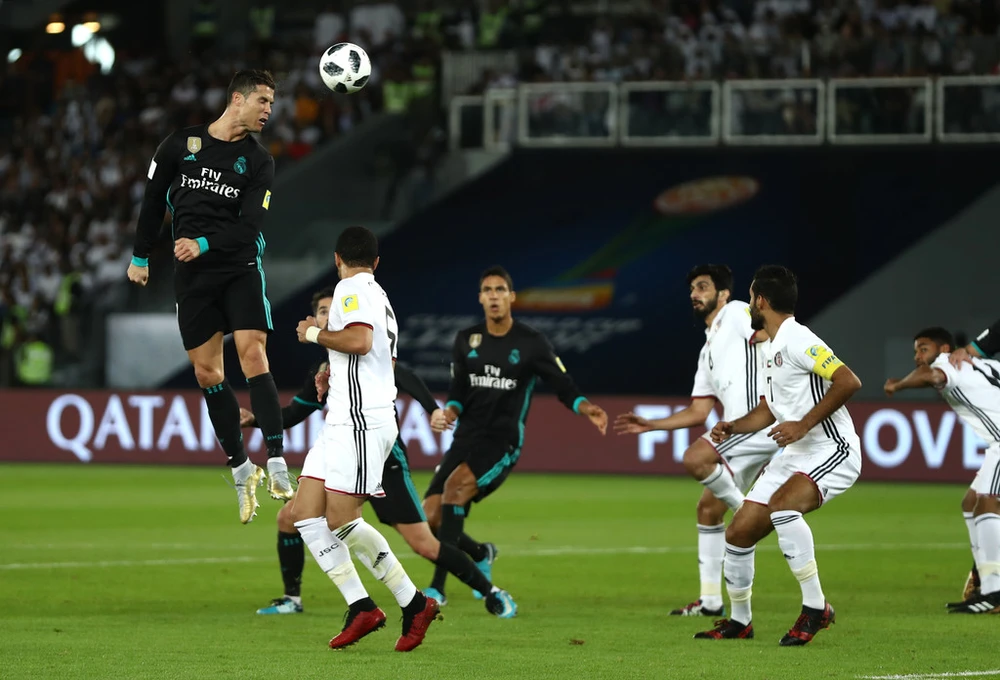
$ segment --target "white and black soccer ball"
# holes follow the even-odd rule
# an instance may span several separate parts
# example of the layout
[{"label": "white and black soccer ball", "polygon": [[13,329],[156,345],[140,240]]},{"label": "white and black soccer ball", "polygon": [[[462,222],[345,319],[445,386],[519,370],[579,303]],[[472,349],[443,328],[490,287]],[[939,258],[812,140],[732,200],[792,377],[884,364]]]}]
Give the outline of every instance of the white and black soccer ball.
[{"label": "white and black soccer ball", "polygon": [[331,90],[338,93],[347,94],[354,93],[362,89],[368,81],[371,74],[371,65],[370,60],[365,50],[355,44],[345,42],[334,45],[324,52],[319,61],[319,71],[324,84]]}]

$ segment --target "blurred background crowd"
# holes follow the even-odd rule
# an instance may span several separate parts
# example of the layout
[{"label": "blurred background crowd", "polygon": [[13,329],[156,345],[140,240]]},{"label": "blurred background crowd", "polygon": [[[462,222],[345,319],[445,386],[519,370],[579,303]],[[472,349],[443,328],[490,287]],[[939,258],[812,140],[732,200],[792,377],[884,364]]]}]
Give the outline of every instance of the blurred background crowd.
[{"label": "blurred background crowd", "polygon": [[[241,66],[267,67],[279,81],[273,114],[261,140],[275,156],[278,173],[380,112],[401,113],[420,105],[440,122],[444,109],[440,96],[442,52],[514,50],[517,67],[488,70],[467,92],[522,82],[670,80],[880,76],[997,73],[998,2],[994,0],[631,0],[598,1],[548,0],[363,1],[330,2],[318,14],[311,3],[252,1],[247,14],[246,39],[236,50],[219,30],[213,0],[195,0],[190,23],[190,47],[180,58],[163,42],[139,40],[107,30],[113,59],[85,35],[78,45],[41,42],[10,49],[0,79],[0,287],[0,385],[45,385],[64,366],[79,362],[99,329],[100,310],[119,306],[147,166],[158,142],[176,128],[209,122],[223,110],[229,76]],[[345,39],[366,47],[375,67],[369,86],[356,96],[334,97],[322,87],[316,67],[319,54],[329,46]]]}]

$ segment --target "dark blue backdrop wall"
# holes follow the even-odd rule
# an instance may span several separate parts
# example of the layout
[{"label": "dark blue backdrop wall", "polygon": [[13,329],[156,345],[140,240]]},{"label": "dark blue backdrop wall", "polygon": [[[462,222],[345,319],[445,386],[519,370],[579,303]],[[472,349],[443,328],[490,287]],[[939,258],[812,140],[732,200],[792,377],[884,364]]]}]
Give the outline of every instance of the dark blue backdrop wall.
[{"label": "dark blue backdrop wall", "polygon": [[[941,226],[1000,180],[993,147],[930,147],[677,150],[597,150],[517,151],[491,172],[402,225],[381,243],[382,263],[376,275],[389,294],[401,325],[400,358],[416,368],[436,390],[447,387],[449,349],[456,330],[481,318],[477,297],[479,272],[498,263],[510,270],[519,295],[516,316],[547,331],[574,377],[587,393],[688,394],[704,329],[691,315],[685,275],[698,262],[723,262],[733,267],[737,299],[745,299],[754,268],[763,263],[784,263],[800,275],[799,318],[804,322],[925,234]],[[307,314],[313,289],[336,282],[335,271],[317,281],[304,282],[300,293],[273,311],[276,330],[268,344],[278,384],[294,388],[322,350],[295,342],[294,325]],[[190,370],[184,370],[166,384],[175,387],[194,386]],[[239,370],[231,346],[226,358],[230,370]]]}]

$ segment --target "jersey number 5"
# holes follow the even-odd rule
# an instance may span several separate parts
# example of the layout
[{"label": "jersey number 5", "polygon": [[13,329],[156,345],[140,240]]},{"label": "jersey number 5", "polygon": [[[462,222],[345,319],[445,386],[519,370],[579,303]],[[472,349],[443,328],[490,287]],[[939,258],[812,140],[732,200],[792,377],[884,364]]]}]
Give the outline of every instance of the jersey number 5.
[{"label": "jersey number 5", "polygon": [[391,353],[394,357],[396,354],[397,335],[392,331],[391,327],[390,320],[395,321],[394,315],[390,308],[386,306],[386,323],[387,335],[390,341]]}]

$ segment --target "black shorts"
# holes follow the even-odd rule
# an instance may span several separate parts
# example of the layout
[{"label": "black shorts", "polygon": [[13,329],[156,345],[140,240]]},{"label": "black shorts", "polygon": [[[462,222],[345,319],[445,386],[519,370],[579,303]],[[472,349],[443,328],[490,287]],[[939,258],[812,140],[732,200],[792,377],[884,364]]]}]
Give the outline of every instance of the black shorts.
[{"label": "black shorts", "polygon": [[270,304],[266,297],[266,282],[263,270],[259,265],[227,270],[199,269],[178,263],[174,278],[178,324],[185,350],[191,350],[202,345],[218,332],[228,334],[236,330],[260,330],[269,332],[273,329]]},{"label": "black shorts", "polygon": [[398,437],[383,468],[382,488],[386,495],[382,498],[370,497],[369,501],[380,522],[387,525],[404,524],[415,524],[427,521],[418,495],[411,478],[406,450],[402,441]]},{"label": "black shorts", "polygon": [[473,501],[479,502],[498,489],[510,473],[516,463],[519,452],[512,444],[496,439],[480,438],[468,440],[455,440],[443,459],[429,485],[426,496],[442,494],[446,480],[460,464],[466,463],[477,480],[478,492]]}]

